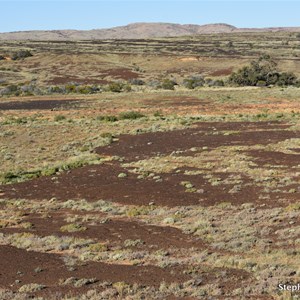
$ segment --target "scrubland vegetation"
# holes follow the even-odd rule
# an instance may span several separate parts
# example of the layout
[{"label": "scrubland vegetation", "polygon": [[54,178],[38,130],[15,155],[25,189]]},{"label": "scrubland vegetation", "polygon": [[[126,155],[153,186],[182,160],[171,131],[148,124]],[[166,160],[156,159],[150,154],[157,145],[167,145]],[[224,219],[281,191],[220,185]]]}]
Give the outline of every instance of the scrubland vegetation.
[{"label": "scrubland vegetation", "polygon": [[297,264],[299,260],[300,107],[299,70],[300,41],[296,33],[229,34],[146,40],[59,42],[26,41],[21,45],[12,41],[2,42],[0,48],[0,216],[0,299],[277,299],[299,299],[299,294],[280,290],[277,285],[299,283],[300,270]]}]

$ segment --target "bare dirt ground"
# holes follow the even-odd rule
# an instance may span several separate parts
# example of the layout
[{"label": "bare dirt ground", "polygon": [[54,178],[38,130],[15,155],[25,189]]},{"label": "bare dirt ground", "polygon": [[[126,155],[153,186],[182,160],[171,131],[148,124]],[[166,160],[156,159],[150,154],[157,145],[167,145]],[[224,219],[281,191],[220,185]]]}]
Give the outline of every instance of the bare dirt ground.
[{"label": "bare dirt ground", "polygon": [[67,100],[43,100],[27,101],[29,102],[23,101],[10,101],[2,103],[0,103],[0,111],[11,110],[48,110],[59,109],[70,108],[74,108],[78,102],[77,100],[69,100],[65,99]]}]

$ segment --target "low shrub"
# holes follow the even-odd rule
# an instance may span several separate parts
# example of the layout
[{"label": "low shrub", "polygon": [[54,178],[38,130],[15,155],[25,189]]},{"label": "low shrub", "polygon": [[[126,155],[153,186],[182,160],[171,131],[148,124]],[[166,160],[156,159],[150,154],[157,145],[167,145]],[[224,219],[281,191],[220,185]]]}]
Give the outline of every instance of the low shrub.
[{"label": "low shrub", "polygon": [[71,232],[69,233],[76,232],[85,231],[87,228],[86,227],[81,225],[82,224],[74,223],[70,223],[72,224],[68,224],[60,227],[60,231],[63,232]]},{"label": "low shrub", "polygon": [[31,52],[28,50],[21,50],[17,52],[13,54],[12,53],[11,59],[14,60],[22,59],[33,56]]},{"label": "low shrub", "polygon": [[134,111],[131,111],[127,112],[122,112],[119,116],[119,117],[121,120],[128,119],[132,120],[144,117],[146,116],[142,114],[142,113]]},{"label": "low shrub", "polygon": [[155,89],[159,89],[161,88],[161,84],[160,81],[156,80],[152,80],[148,82],[147,85],[148,86],[151,88]]},{"label": "low shrub", "polygon": [[191,76],[191,77],[184,79],[183,82],[184,87],[188,88],[189,89],[195,89],[196,87],[200,87],[204,86],[205,81],[203,77],[201,76]]},{"label": "low shrub", "polygon": [[217,80],[209,78],[208,78],[206,79],[205,80],[205,84],[210,87],[217,87],[224,86],[224,81],[220,79],[215,79]]},{"label": "low shrub", "polygon": [[299,80],[298,82],[296,75],[290,72],[284,72],[280,74],[277,81],[277,85],[280,86],[286,86],[297,85],[299,84]]},{"label": "low shrub", "polygon": [[112,92],[118,93],[122,92],[124,85],[123,83],[116,82],[114,82],[110,84],[109,83],[108,90]]},{"label": "low shrub", "polygon": [[176,85],[178,84],[174,81],[169,79],[164,79],[161,84],[161,88],[163,89],[170,90],[174,90],[175,85]]},{"label": "low shrub", "polygon": [[96,120],[97,119],[99,121],[110,122],[114,122],[118,121],[118,117],[111,115],[107,115],[103,116],[97,116]]},{"label": "low shrub", "polygon": [[133,85],[144,85],[145,83],[143,80],[135,78],[136,79],[133,79],[129,80],[129,83]]}]

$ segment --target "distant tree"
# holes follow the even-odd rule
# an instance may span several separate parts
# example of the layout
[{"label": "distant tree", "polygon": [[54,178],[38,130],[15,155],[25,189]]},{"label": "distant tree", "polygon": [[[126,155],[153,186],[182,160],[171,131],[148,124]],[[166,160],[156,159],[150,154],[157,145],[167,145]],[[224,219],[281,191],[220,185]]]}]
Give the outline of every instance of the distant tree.
[{"label": "distant tree", "polygon": [[229,78],[229,82],[241,86],[261,86],[278,85],[282,86],[287,85],[294,85],[297,81],[296,76],[292,73],[281,73],[277,71],[277,63],[268,55],[263,55],[256,60],[252,61],[249,66],[243,67],[236,72],[232,73]]}]

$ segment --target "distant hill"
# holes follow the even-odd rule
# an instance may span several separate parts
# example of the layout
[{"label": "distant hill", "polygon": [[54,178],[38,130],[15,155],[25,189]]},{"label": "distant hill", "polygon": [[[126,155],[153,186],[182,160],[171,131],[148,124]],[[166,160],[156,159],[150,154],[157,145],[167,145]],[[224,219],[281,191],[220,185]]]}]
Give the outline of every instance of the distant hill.
[{"label": "distant hill", "polygon": [[279,31],[300,32],[300,27],[287,27],[265,28],[237,28],[231,25],[221,23],[215,24],[200,25],[188,24],[183,25],[170,23],[134,23],[124,26],[115,27],[107,29],[81,30],[61,30],[39,31],[23,31],[4,33],[0,33],[0,40],[81,40],[110,39],[139,39],[161,37],[165,37],[188,36],[200,34],[224,33],[237,32],[262,32]]}]

